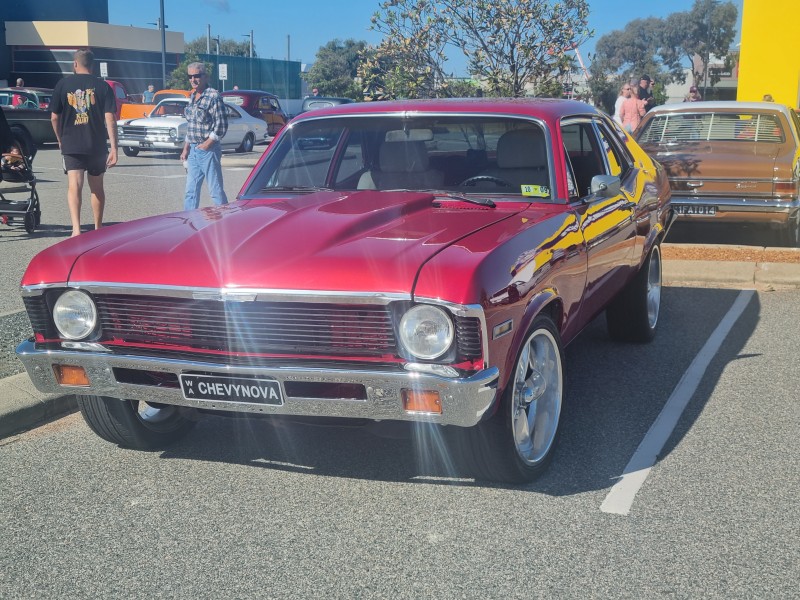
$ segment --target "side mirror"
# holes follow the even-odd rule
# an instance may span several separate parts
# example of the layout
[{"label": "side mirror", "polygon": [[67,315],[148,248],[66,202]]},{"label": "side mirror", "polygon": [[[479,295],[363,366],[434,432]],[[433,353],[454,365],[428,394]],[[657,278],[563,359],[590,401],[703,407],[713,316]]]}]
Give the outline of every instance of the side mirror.
[{"label": "side mirror", "polygon": [[595,175],[591,181],[591,193],[604,197],[611,197],[619,195],[621,192],[621,184],[619,176],[603,175]]}]

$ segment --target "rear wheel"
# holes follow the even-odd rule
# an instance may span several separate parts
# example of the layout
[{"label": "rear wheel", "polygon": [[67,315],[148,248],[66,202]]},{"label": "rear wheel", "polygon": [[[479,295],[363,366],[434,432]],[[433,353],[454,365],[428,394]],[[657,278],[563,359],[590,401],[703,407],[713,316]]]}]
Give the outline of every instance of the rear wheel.
[{"label": "rear wheel", "polygon": [[123,146],[123,151],[126,156],[133,157],[137,156],[139,153],[139,149],[126,146]]},{"label": "rear wheel", "polygon": [[193,410],[175,406],[97,396],[83,396],[76,396],[78,406],[85,421],[94,432],[102,438],[123,447],[142,450],[162,448],[184,437],[195,423],[188,417]]},{"label": "rear wheel", "polygon": [[254,137],[252,133],[247,133],[239,146],[236,150],[236,152],[243,153],[247,153],[252,151],[254,146]]},{"label": "rear wheel", "polygon": [[651,341],[655,336],[660,311],[661,297],[662,269],[660,247],[657,243],[650,252],[642,268],[613,301],[606,310],[606,320],[609,333],[612,338],[619,341],[644,343]]},{"label": "rear wheel", "polygon": [[27,233],[31,234],[35,231],[36,227],[36,217],[35,213],[31,211],[32,212],[27,212],[24,216],[24,227]]},{"label": "rear wheel", "polygon": [[558,437],[563,396],[563,352],[558,332],[552,320],[541,314],[534,321],[519,353],[513,375],[504,393],[499,410],[491,419],[472,428],[455,431],[457,455],[466,471],[480,479],[518,484],[532,481],[546,469],[552,457]]}]

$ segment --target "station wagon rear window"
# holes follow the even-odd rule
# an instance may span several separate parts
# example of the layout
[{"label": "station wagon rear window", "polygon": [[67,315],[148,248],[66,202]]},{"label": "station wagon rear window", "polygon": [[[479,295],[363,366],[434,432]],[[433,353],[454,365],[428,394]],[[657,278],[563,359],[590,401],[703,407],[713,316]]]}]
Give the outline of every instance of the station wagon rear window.
[{"label": "station wagon rear window", "polygon": [[246,191],[245,196],[273,191],[326,189],[343,190],[439,190],[502,196],[524,196],[543,201],[553,198],[549,144],[544,127],[538,122],[527,119],[477,115],[440,116],[421,115],[417,116],[340,117],[298,121],[285,131]]},{"label": "station wagon rear window", "polygon": [[769,143],[784,143],[785,135],[779,119],[777,115],[751,112],[704,112],[702,113],[691,113],[661,114],[651,119],[638,137],[638,143],[663,143],[693,141],[755,141]]}]

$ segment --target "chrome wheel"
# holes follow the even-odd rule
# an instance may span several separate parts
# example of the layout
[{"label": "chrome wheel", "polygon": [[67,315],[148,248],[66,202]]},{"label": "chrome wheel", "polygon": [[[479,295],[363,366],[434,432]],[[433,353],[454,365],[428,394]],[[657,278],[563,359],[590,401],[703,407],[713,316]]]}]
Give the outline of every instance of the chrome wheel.
[{"label": "chrome wheel", "polygon": [[179,416],[179,408],[175,406],[143,402],[130,401],[134,408],[137,419],[146,427],[151,430],[164,432],[173,430],[180,421]]},{"label": "chrome wheel", "polygon": [[648,323],[651,329],[655,329],[657,324],[660,310],[661,298],[662,269],[660,251],[660,247],[656,245],[650,255],[647,284],[647,311]]},{"label": "chrome wheel", "polygon": [[525,343],[516,366],[513,384],[511,412],[512,430],[516,451],[524,463],[529,466],[535,466],[547,457],[555,439],[558,428],[562,403],[563,385],[563,376],[561,355],[558,344],[549,330],[542,328],[534,331]]}]

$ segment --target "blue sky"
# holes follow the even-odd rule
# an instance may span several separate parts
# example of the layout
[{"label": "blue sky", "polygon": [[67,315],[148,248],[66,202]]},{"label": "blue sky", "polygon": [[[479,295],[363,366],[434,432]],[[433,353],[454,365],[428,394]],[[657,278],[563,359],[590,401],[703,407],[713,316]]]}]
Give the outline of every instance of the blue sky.
[{"label": "blue sky", "polygon": [[[379,0],[259,0],[164,0],[166,23],[170,30],[183,32],[186,41],[205,35],[210,23],[212,35],[247,41],[252,28],[256,53],[263,58],[290,59],[308,63],[313,62],[317,50],[331,40],[351,38],[377,44],[381,37],[370,29],[370,18],[379,8]],[[590,0],[590,27],[595,30],[595,37],[580,48],[584,59],[593,51],[596,40],[610,31],[623,28],[629,20],[652,16],[663,17],[670,13],[689,10],[694,0],[672,0],[668,3],[657,0],[636,1],[626,0]],[[150,27],[147,23],[156,21],[160,10],[160,0],[108,0],[110,24]],[[733,0],[741,14],[742,0]],[[463,71],[464,66],[454,64],[456,71]],[[464,71],[455,75],[466,75]]]}]

